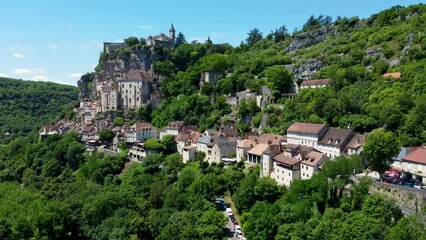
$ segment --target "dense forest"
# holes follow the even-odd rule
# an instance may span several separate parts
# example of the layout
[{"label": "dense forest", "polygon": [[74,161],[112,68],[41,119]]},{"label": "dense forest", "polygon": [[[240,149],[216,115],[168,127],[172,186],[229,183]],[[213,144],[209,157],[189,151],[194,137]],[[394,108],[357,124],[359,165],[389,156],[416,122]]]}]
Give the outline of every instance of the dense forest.
[{"label": "dense forest", "polygon": [[[41,140],[32,130],[63,116],[72,117],[71,112],[62,109],[77,98],[76,88],[47,83],[25,82],[1,78],[0,82],[1,132],[14,134],[6,145],[0,145],[0,239],[227,239],[224,224],[228,221],[213,200],[217,197],[231,198],[246,239],[426,239],[426,225],[421,214],[404,217],[398,207],[391,201],[379,195],[369,193],[370,180],[364,179],[354,182],[352,176],[360,161],[358,156],[340,157],[326,163],[319,174],[308,180],[294,181],[289,189],[278,185],[273,179],[259,177],[259,167],[246,168],[242,162],[228,166],[197,161],[182,165],[182,157],[160,140],[151,143],[160,153],[147,156],[141,164],[130,164],[126,159],[126,150],[115,156],[105,156],[98,153],[88,154],[73,132],[62,136],[53,135]],[[173,120],[184,120],[190,124],[197,124],[201,130],[217,126],[228,118],[221,118],[234,110],[240,120],[249,115],[253,120],[250,124],[242,121],[236,123],[241,132],[257,126],[265,119],[264,132],[282,133],[295,121],[323,122],[330,126],[351,127],[358,132],[366,132],[381,127],[394,132],[402,145],[420,145],[426,141],[426,37],[423,31],[426,20],[426,8],[423,4],[404,8],[398,6],[374,15],[367,19],[337,17],[334,21],[328,16],[310,17],[302,29],[289,34],[283,25],[265,36],[257,29],[250,30],[246,41],[237,47],[226,44],[215,44],[210,41],[198,44],[185,43],[183,34],[173,50],[157,48],[165,56],[154,64],[155,73],[162,74],[161,87],[164,100],[158,108],[147,107],[139,109],[139,116],[160,128]],[[291,65],[296,69],[309,61],[321,62],[324,66],[312,77],[333,79],[331,86],[302,92],[290,99],[286,98],[293,76],[286,66]],[[236,110],[226,103],[226,97],[247,88],[256,93],[265,84],[272,90],[274,104],[261,111],[252,101],[242,102]],[[205,84],[199,88],[201,71],[217,71],[225,74],[215,85]],[[301,35],[315,36],[324,31],[328,37],[316,43],[298,48],[293,43]],[[383,72],[402,72],[400,79],[382,78]],[[348,184],[352,185],[350,194],[344,189]],[[131,47],[141,47],[140,41]]]},{"label": "dense forest", "polygon": [[35,134],[17,139],[0,149],[0,239],[196,239],[223,239],[227,236],[224,228],[227,218],[215,205],[215,197],[227,196],[232,197],[247,239],[426,239],[426,225],[418,214],[403,218],[401,211],[393,202],[378,195],[368,193],[370,181],[362,178],[358,183],[353,183],[351,195],[344,194],[344,186],[351,182],[351,177],[359,162],[358,157],[341,157],[327,163],[321,172],[309,180],[297,181],[288,189],[281,187],[272,178],[259,178],[259,168],[245,169],[243,162],[226,167],[222,164],[211,164],[198,161],[183,165],[180,154],[167,152],[165,147],[162,153],[148,156],[141,164],[134,164],[126,173],[121,172],[126,162],[125,152],[116,156],[91,155],[84,153],[84,146],[77,141],[74,133],[63,136],[50,136],[40,142]]},{"label": "dense forest", "polygon": [[[72,118],[73,110],[72,108],[76,103],[78,95],[78,88],[70,86],[55,83],[27,81],[5,78],[0,78],[0,144],[5,143],[18,136],[23,136],[35,130],[37,130],[43,125],[56,120],[66,115],[70,119]],[[58,115],[59,112],[63,113]]]}]

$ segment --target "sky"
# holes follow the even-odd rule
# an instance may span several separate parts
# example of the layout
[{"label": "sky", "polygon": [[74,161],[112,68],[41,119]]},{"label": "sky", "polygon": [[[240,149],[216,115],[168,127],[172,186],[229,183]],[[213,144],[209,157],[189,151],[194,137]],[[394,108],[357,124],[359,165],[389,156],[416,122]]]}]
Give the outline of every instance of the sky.
[{"label": "sky", "polygon": [[247,34],[252,28],[257,28],[266,35],[284,24],[291,33],[296,28],[301,28],[310,16],[329,15],[334,19],[337,15],[350,17],[355,16],[364,18],[396,5],[406,6],[426,2],[419,0],[406,0],[402,1],[390,0],[263,0],[216,0],[212,1],[200,0],[149,0],[31,0],[0,0],[0,76],[35,81],[49,81],[76,86],[79,77],[86,72],[92,72],[97,65],[103,42],[122,42],[124,38],[132,36],[145,37],[163,32],[167,34],[172,22],[177,32],[182,32],[188,42],[195,40],[204,42],[209,36],[214,43],[229,43],[236,46],[247,38]]}]

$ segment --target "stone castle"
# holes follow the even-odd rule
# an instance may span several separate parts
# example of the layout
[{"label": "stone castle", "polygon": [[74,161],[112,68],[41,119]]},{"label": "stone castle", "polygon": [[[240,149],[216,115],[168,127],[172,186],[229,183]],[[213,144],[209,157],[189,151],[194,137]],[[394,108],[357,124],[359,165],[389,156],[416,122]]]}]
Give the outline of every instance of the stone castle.
[{"label": "stone castle", "polygon": [[[169,32],[169,36],[163,33],[153,36],[149,36],[145,45],[149,48],[132,49],[130,54],[119,53],[109,56],[100,63],[100,70],[96,75],[94,81],[95,88],[94,97],[98,102],[99,112],[114,111],[118,109],[126,110],[133,109],[137,109],[148,104],[156,105],[160,101],[158,91],[159,87],[153,80],[155,77],[152,68],[154,61],[157,60],[154,49],[155,46],[161,46],[167,48],[173,48],[175,44],[175,30],[172,23]],[[104,42],[104,53],[112,53],[119,49],[128,47],[127,43],[116,43]]]}]

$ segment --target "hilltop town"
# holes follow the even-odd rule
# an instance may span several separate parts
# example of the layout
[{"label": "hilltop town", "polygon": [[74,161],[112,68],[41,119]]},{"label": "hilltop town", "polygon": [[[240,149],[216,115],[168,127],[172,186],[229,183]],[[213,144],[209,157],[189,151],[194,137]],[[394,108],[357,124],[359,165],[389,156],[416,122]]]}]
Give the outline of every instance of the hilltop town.
[{"label": "hilltop town", "polygon": [[[248,89],[226,96],[226,103],[233,108],[232,112],[222,117],[222,124],[214,128],[199,131],[198,126],[182,121],[172,121],[159,130],[149,122],[131,119],[132,113],[142,108],[156,108],[161,102],[161,94],[158,86],[162,76],[154,72],[156,46],[171,49],[175,46],[175,30],[172,24],[168,37],[164,33],[148,37],[141,56],[138,49],[131,49],[127,43],[104,43],[104,54],[111,54],[118,58],[102,60],[100,70],[94,74],[92,89],[88,89],[89,75],[84,75],[79,82],[80,90],[79,98],[80,106],[74,109],[77,116],[76,121],[62,120],[53,125],[46,125],[40,131],[41,138],[54,134],[63,134],[70,131],[77,133],[81,141],[85,143],[88,151],[98,151],[113,156],[124,149],[128,149],[127,157],[131,161],[138,163],[143,162],[147,155],[159,153],[158,149],[152,148],[152,144],[144,144],[148,141],[161,142],[166,136],[173,137],[175,151],[181,154],[183,163],[194,161],[206,161],[210,164],[230,164],[242,161],[248,166],[260,166],[260,176],[269,177],[276,180],[278,184],[289,187],[293,181],[300,179],[308,179],[321,170],[323,164],[339,156],[362,155],[367,135],[354,132],[350,125],[344,129],[328,127],[324,124],[301,122],[291,124],[284,135],[263,133],[261,126],[242,132],[235,123],[240,105],[252,101],[261,111],[269,106],[283,107],[274,103],[271,89],[264,84],[256,93]],[[312,91],[319,88],[329,87],[334,79],[296,79],[291,81],[289,90],[283,97],[292,98],[301,92]],[[201,73],[200,87],[206,84],[214,85],[224,77],[224,72],[206,71]],[[121,57],[114,55],[124,50],[130,51],[130,60],[124,61]],[[383,74],[383,78],[397,79],[401,77],[401,72]],[[106,140],[100,136],[106,132],[112,133],[113,138]],[[253,119],[247,115],[241,120],[250,124]]]},{"label": "hilltop town", "polygon": [[[426,24],[426,5],[395,6],[364,19],[353,17],[312,16],[299,28],[290,33],[284,25],[264,33],[256,28],[250,30],[240,44],[217,43],[218,36],[204,36],[202,41],[186,41],[184,33],[179,32],[180,19],[173,24],[164,26],[164,32],[151,36],[130,36],[118,42],[105,42],[94,71],[81,76],[76,86],[0,77],[0,153],[0,239],[231,239],[235,240],[296,239],[426,239],[426,121],[426,35],[422,27]],[[133,25],[133,20],[122,18],[123,14],[140,22],[139,12],[147,3],[135,3],[131,6],[103,4],[113,10],[121,7],[127,11],[114,11],[114,20],[106,10],[109,19],[119,26]],[[143,25],[136,29],[147,31],[157,31],[153,26]],[[208,15],[203,7],[196,12]],[[78,8],[92,14],[92,9]],[[40,70],[31,68],[34,75]],[[276,2],[276,6],[289,4]],[[253,19],[265,16],[252,15]],[[104,15],[92,15],[99,19]]]}]

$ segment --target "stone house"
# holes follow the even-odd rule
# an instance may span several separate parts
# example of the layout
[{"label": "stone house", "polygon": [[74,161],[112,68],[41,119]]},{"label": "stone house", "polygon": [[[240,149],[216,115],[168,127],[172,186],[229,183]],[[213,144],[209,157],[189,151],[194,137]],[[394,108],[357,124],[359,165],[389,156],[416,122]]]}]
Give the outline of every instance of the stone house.
[{"label": "stone house", "polygon": [[322,88],[328,86],[332,81],[332,79],[319,79],[315,80],[305,80],[301,83],[300,88],[301,89],[318,88]]},{"label": "stone house", "polygon": [[333,159],[338,156],[340,156],[346,146],[353,137],[356,134],[351,130],[345,129],[329,128],[325,134],[318,143],[317,148],[320,151],[330,158]]},{"label": "stone house", "polygon": [[209,147],[208,151],[210,158],[209,163],[220,163],[223,157],[224,158],[229,158],[233,155],[235,155],[236,148],[237,142],[235,141],[229,141],[228,139],[224,138],[218,138],[214,143],[212,147]]},{"label": "stone house", "polygon": [[257,145],[257,143],[253,141],[248,139],[245,139],[238,142],[236,150],[236,155],[237,161],[244,160],[242,161],[246,161],[246,156],[247,152]]},{"label": "stone house", "polygon": [[209,83],[213,85],[215,85],[217,82],[219,78],[223,77],[223,74],[219,72],[209,71],[205,71],[207,72],[202,72],[200,80],[200,87],[205,83]]},{"label": "stone house", "polygon": [[114,82],[103,82],[100,88],[101,89],[99,93],[101,98],[101,108],[102,112],[110,111],[114,111],[118,109],[137,109],[149,103],[150,96],[151,92],[151,83],[152,77],[146,72],[141,70],[137,70],[133,69],[128,72],[122,77],[117,77]]},{"label": "stone house", "polygon": [[195,160],[197,151],[197,144],[199,139],[201,135],[199,132],[190,130],[185,130],[178,134],[176,138],[177,148],[177,152],[181,154],[183,157],[183,162],[185,163],[189,161]]},{"label": "stone house", "polygon": [[269,145],[268,144],[260,143],[247,152],[246,157],[246,162],[260,165],[262,162],[262,157],[264,153],[269,147]]},{"label": "stone house", "polygon": [[197,146],[193,144],[186,146],[182,149],[182,159],[183,163],[186,163],[190,161],[194,161],[196,159],[197,153]]},{"label": "stone house", "polygon": [[143,142],[150,138],[157,138],[157,129],[150,124],[151,123],[143,122],[138,122],[133,125],[127,130],[126,135],[126,142],[128,143]]},{"label": "stone house", "polygon": [[271,178],[275,179],[276,180],[278,184],[283,185],[289,187],[294,180],[300,179],[300,163],[301,161],[295,157],[288,156],[285,152],[283,152],[273,158],[273,170],[271,173]]},{"label": "stone house", "polygon": [[329,159],[326,155],[320,152],[313,150],[307,154],[303,159],[301,162],[301,176],[300,174],[301,179],[309,179],[315,174],[320,171],[320,169],[322,165],[325,161]]},{"label": "stone house", "polygon": [[183,121],[173,121],[170,123],[164,128],[160,131],[160,139],[161,139],[166,135],[171,135],[178,136],[179,132],[180,133],[184,126],[185,122]]},{"label": "stone house", "polygon": [[328,130],[327,126],[323,124],[307,123],[298,122],[291,125],[287,130],[287,142],[291,144],[297,144],[306,146],[310,146],[317,147],[317,145],[320,140]]},{"label": "stone house", "polygon": [[211,152],[209,154],[209,149],[208,145],[210,145],[212,140],[212,138],[210,135],[206,134],[202,134],[198,140],[197,143],[197,152],[204,152],[207,160],[210,162],[210,158]]},{"label": "stone house", "polygon": [[403,159],[401,163],[400,168],[403,172],[407,172],[412,174],[416,180],[423,183],[424,184],[426,184],[426,151],[425,147],[420,147],[401,158]]},{"label": "stone house", "polygon": [[91,140],[99,140],[99,132],[97,127],[93,126],[87,126],[83,128],[79,134],[80,139],[84,142],[87,142]]},{"label": "stone house", "polygon": [[163,33],[161,33],[158,35],[152,36],[148,36],[146,45],[152,47],[157,46],[161,46],[167,48],[173,48],[175,44],[175,30],[173,25],[172,23],[169,32],[169,36],[165,36],[167,35]]},{"label": "stone house", "polygon": [[355,134],[350,140],[346,146],[345,147],[344,152],[348,155],[357,154],[361,154],[363,150],[363,146],[366,140],[365,135]]}]

